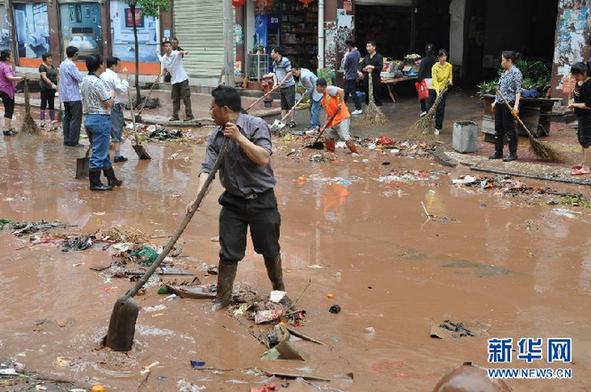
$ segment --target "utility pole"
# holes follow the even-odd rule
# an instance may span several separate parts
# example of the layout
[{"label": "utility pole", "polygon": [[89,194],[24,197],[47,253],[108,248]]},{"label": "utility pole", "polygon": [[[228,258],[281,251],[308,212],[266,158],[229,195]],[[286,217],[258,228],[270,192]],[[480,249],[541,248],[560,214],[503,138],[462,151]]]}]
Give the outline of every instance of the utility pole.
[{"label": "utility pole", "polygon": [[234,43],[233,24],[233,13],[232,0],[223,0],[223,19],[224,41],[224,63],[225,85],[233,87],[234,85],[234,50],[235,46]]}]

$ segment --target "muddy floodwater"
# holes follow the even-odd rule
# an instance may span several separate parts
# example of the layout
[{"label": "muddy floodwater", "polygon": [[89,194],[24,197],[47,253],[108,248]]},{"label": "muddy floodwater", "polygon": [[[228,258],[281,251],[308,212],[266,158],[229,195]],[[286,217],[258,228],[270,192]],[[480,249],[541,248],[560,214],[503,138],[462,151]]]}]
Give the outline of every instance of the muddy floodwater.
[{"label": "muddy floodwater", "polygon": [[[252,323],[234,318],[224,312],[212,313],[207,300],[179,299],[166,300],[151,287],[135,299],[141,307],[133,351],[124,355],[100,348],[114,301],[132,285],[128,279],[107,278],[89,268],[111,263],[110,253],[99,248],[67,253],[52,244],[29,244],[29,236],[15,237],[9,232],[0,233],[0,358],[17,360],[28,368],[48,376],[76,381],[81,385],[105,384],[107,390],[136,391],[142,382],[141,367],[159,361],[140,389],[150,391],[176,391],[183,380],[211,391],[247,391],[268,381],[250,368],[331,378],[332,382],[289,382],[289,388],[281,388],[282,381],[274,381],[281,391],[430,391],[443,375],[467,360],[488,368],[487,338],[568,337],[573,339],[572,364],[549,364],[544,360],[530,364],[514,359],[511,367],[565,367],[573,370],[571,380],[507,380],[514,391],[591,391],[591,208],[528,202],[528,197],[451,184],[452,180],[470,173],[467,168],[445,168],[430,160],[401,158],[372,151],[355,158],[340,148],[335,162],[312,162],[287,156],[288,149],[278,149],[272,161],[277,179],[276,193],[282,218],[281,239],[286,287],[292,300],[303,294],[297,305],[308,314],[300,330],[327,344],[323,346],[303,341],[295,343],[307,361],[267,361],[260,358],[266,348],[249,333]],[[163,245],[184,215],[185,206],[194,196],[205,145],[148,144],[152,161],[139,161],[127,143],[124,152],[131,160],[115,167],[125,186],[110,193],[90,193],[87,181],[74,180],[75,159],[83,155],[84,149],[63,148],[60,138],[44,138],[21,135],[0,141],[0,218],[15,220],[58,220],[72,226],[72,232],[87,233],[116,226],[133,227],[155,238],[155,244]],[[215,276],[203,276],[202,263],[217,264],[218,196],[222,189],[217,181],[182,238],[184,263],[205,283],[215,283]],[[262,259],[254,253],[250,241],[246,257],[240,264],[236,282],[247,284],[264,295],[271,290]],[[447,320],[483,326],[477,336],[438,339],[430,337],[430,326]],[[522,180],[530,186],[551,186],[563,192],[590,194],[587,188]],[[224,371],[192,370],[190,360],[197,360]],[[420,173],[419,178],[387,179],[389,172]],[[333,304],[341,305],[339,315],[328,312]],[[160,305],[158,313],[145,310]]]}]

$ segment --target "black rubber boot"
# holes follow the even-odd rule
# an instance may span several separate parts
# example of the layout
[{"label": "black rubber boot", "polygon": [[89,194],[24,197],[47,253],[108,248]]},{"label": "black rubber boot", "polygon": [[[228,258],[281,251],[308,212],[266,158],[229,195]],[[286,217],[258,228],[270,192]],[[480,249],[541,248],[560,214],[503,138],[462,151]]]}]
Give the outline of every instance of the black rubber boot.
[{"label": "black rubber boot", "polygon": [[102,183],[100,179],[101,173],[101,169],[92,168],[88,170],[90,171],[89,172],[90,190],[95,191],[108,191],[112,190],[112,187],[107,185],[102,184]]},{"label": "black rubber boot", "polygon": [[212,310],[214,311],[218,311],[227,307],[232,302],[232,295],[233,285],[237,270],[238,262],[224,262],[220,261],[218,269],[217,291]]},{"label": "black rubber boot", "polygon": [[272,284],[273,290],[285,291],[285,286],[283,281],[282,272],[282,264],[281,255],[279,254],[272,258],[265,257],[265,264],[267,271],[268,276]]},{"label": "black rubber boot", "polygon": [[111,167],[107,168],[103,168],[103,172],[108,181],[109,186],[114,187],[118,187],[122,185],[123,183],[122,181],[117,179],[115,175],[114,171],[115,170]]}]

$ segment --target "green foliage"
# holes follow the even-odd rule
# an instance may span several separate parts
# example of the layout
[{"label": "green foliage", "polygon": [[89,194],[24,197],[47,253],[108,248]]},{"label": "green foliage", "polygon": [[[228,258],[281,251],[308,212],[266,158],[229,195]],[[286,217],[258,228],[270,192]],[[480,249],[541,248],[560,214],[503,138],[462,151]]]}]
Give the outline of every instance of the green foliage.
[{"label": "green foliage", "polygon": [[[159,17],[161,11],[166,11],[170,4],[170,0],[137,0],[137,7],[143,8],[143,14],[146,16],[156,17],[155,18]],[[130,1],[128,0],[128,4]]]},{"label": "green foliage", "polygon": [[[537,89],[541,96],[550,84],[550,74],[543,63],[538,60],[520,59],[516,61],[515,66],[521,71],[523,76],[522,87],[524,89]],[[491,94],[496,94],[497,80],[492,81],[488,81],[478,84],[479,93],[480,95]],[[503,71],[500,68],[498,74],[500,78]]]}]

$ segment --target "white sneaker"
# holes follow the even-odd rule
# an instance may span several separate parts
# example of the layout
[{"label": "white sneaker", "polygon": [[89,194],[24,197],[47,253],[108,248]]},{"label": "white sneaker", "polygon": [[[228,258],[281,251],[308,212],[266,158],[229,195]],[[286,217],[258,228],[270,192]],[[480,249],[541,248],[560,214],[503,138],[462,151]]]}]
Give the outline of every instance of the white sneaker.
[{"label": "white sneaker", "polygon": [[441,131],[439,129],[435,129],[434,131],[434,135],[439,135]]},{"label": "white sneaker", "polygon": [[364,112],[361,110],[356,110],[351,113],[353,115],[360,115]]},{"label": "white sneaker", "polygon": [[420,117],[424,117],[427,113],[425,110],[424,112],[420,113]]}]

